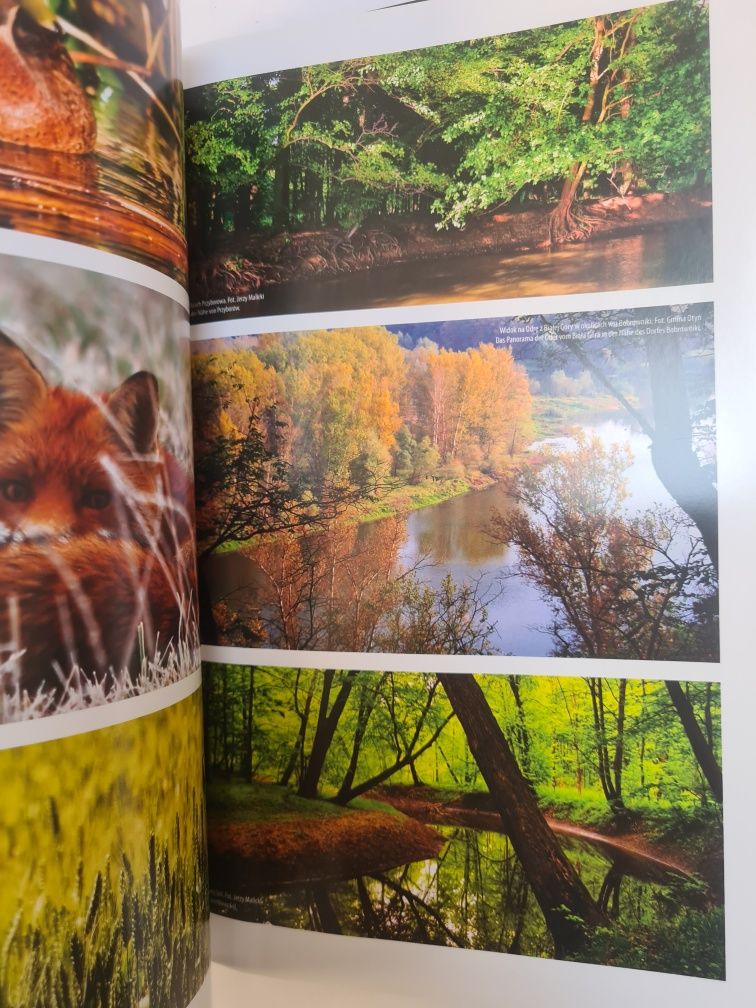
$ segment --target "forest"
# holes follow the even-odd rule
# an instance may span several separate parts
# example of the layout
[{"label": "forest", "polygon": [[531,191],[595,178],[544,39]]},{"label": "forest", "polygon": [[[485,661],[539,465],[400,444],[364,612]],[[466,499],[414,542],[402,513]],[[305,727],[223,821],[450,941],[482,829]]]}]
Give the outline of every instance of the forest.
[{"label": "forest", "polygon": [[[393,303],[401,303],[401,277],[378,270],[399,262],[413,275],[417,294],[433,277],[418,262],[453,256],[462,277],[465,257],[478,256],[477,273],[489,274],[496,264],[482,253],[516,254],[569,246],[584,239],[681,226],[679,247],[644,285],[703,280],[710,266],[708,223],[695,234],[701,253],[689,273],[667,277],[665,269],[681,269],[684,225],[697,218],[708,221],[710,172],[708,5],[704,0],[676,0],[510,34],[235,79],[186,91],[189,236],[193,254],[192,297],[198,309],[204,299],[246,302],[251,292],[264,292],[240,311],[272,311],[281,285],[299,306],[350,307],[355,273],[371,270],[371,284],[359,286],[360,304],[370,297],[370,287],[383,284]],[[476,298],[471,275],[451,299]],[[563,259],[539,259],[556,283]],[[322,278],[342,275],[345,283],[325,289]],[[427,299],[444,301],[437,283]],[[612,245],[617,270],[623,252]]]},{"label": "forest", "polygon": [[724,977],[720,689],[716,683],[569,677],[254,667],[209,663],[205,673],[205,727],[212,907],[217,913],[307,929],[601,963],[716,978]]},{"label": "forest", "polygon": [[195,463],[203,643],[317,650],[460,654],[507,654],[716,661],[718,656],[716,443],[711,306],[700,305],[632,311],[268,334],[194,343]]}]

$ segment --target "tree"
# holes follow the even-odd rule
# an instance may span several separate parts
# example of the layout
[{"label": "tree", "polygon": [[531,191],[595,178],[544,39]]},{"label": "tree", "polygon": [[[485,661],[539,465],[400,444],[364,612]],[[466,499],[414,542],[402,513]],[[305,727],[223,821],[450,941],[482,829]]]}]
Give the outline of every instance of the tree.
[{"label": "tree", "polygon": [[363,465],[357,484],[339,468],[338,479],[320,480],[316,493],[300,484],[287,457],[292,436],[280,379],[256,354],[231,352],[194,358],[193,406],[194,410],[196,519],[198,547],[199,597],[204,643],[218,643],[218,633],[206,570],[209,557],[226,546],[284,533],[303,532],[329,523],[355,503],[370,500],[378,485],[368,464]]},{"label": "tree", "polygon": [[523,470],[518,484],[519,508],[493,517],[490,533],[496,540],[518,546],[520,571],[540,588],[556,616],[552,629],[559,654],[594,657],[677,658],[686,654],[687,639],[696,631],[693,610],[697,598],[709,590],[710,572],[705,551],[681,514],[657,508],[633,517],[622,509],[627,493],[624,472],[631,460],[626,449],[616,446],[606,449],[599,440],[577,436],[575,450],[546,451],[541,468]]},{"label": "tree", "polygon": [[445,223],[462,226],[473,213],[511,203],[516,196],[557,196],[551,219],[551,240],[556,244],[590,231],[590,219],[574,210],[580,195],[602,191],[624,195],[634,186],[672,190],[688,187],[706,176],[710,155],[708,74],[707,5],[693,0],[679,0],[673,3],[634,9],[481,41],[476,60],[466,64],[467,108],[448,119],[442,136],[461,152],[453,180],[435,206]]},{"label": "tree", "polygon": [[[552,629],[560,653],[593,657],[683,658],[692,636],[694,654],[699,656],[707,641],[695,624],[699,596],[708,594],[712,578],[708,559],[697,538],[690,535],[682,560],[674,555],[686,526],[678,517],[655,510],[634,518],[621,512],[626,490],[622,474],[630,461],[626,453],[616,447],[606,451],[598,440],[588,441],[579,437],[574,451],[548,454],[539,472],[525,470],[520,481],[521,509],[492,518],[491,536],[518,547],[520,570],[544,591],[556,618]],[[685,697],[673,681],[666,685],[698,761],[717,801],[722,801],[721,771]],[[616,765],[612,779],[607,756],[600,760],[602,782],[610,804],[620,798]],[[594,714],[600,737],[604,733],[601,710],[597,703]]]},{"label": "tree", "polygon": [[697,454],[683,358],[679,338],[675,332],[669,331],[646,336],[643,341],[649,378],[652,414],[650,419],[626,396],[604,366],[597,362],[579,341],[567,340],[569,349],[596,379],[620,404],[632,419],[651,440],[653,464],[659,478],[675,501],[697,526],[715,569],[718,569],[718,543],[716,474],[713,465],[701,461]]},{"label": "tree", "polygon": [[[589,677],[586,681],[590,693],[594,726],[597,770],[604,795],[616,819],[622,820],[627,812],[623,798],[622,781],[625,753],[625,724],[627,680],[618,680],[616,707],[613,711],[605,699],[605,684],[601,678]],[[614,732],[609,731],[608,719],[614,716]],[[610,747],[614,750],[610,755]]]},{"label": "tree", "polygon": [[469,745],[499,814],[554,939],[558,956],[580,947],[590,929],[604,923],[604,918],[562,850],[539,808],[531,787],[522,774],[507,741],[489,707],[480,686],[473,676],[446,673],[438,675],[455,713],[463,728]]}]

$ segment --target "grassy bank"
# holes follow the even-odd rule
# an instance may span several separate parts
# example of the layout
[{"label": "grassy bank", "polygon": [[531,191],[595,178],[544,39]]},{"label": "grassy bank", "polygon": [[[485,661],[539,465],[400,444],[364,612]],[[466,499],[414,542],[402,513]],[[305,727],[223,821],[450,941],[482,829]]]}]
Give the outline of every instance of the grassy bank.
[{"label": "grassy bank", "polygon": [[215,889],[229,889],[249,895],[274,891],[283,887],[311,882],[342,879],[387,870],[402,864],[435,856],[443,845],[443,840],[435,831],[382,802],[358,799],[345,808],[326,801],[300,798],[285,788],[273,784],[212,781],[208,790],[209,842],[211,869]]},{"label": "grassy bank", "polygon": [[[361,523],[368,523],[432,506],[473,491],[484,489],[496,483],[497,479],[478,473],[464,478],[430,480],[416,485],[407,484],[398,479],[390,481],[391,488],[378,501],[366,503],[354,516],[351,520]],[[254,545],[254,540],[229,541],[218,548],[217,553],[234,552]]]},{"label": "grassy bank", "polygon": [[395,487],[377,502],[360,515],[360,523],[371,522],[436,505],[475,490],[483,489],[494,484],[496,479],[478,474],[473,477],[428,481],[417,485],[409,485],[396,480]]},{"label": "grassy bank", "polygon": [[622,407],[613,397],[605,393],[596,393],[587,395],[533,395],[533,407],[536,436],[536,440],[558,437],[568,436],[573,427],[583,424],[595,424],[597,419],[606,415],[619,413]]}]

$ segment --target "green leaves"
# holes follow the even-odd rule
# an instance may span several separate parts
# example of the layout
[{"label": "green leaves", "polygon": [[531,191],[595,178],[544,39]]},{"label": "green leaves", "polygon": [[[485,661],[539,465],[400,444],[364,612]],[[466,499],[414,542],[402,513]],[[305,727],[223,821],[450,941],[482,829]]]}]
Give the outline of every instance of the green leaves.
[{"label": "green leaves", "polygon": [[676,1],[506,35],[369,58],[360,58],[216,84],[187,93],[189,182],[210,187],[217,196],[247,200],[236,192],[254,186],[253,216],[260,227],[354,226],[374,214],[433,213],[439,227],[463,227],[470,217],[520,198],[554,202],[576,164],[582,169],[576,197],[614,195],[618,175],[624,187],[668,191],[707,181],[710,169],[707,10],[695,0]]}]

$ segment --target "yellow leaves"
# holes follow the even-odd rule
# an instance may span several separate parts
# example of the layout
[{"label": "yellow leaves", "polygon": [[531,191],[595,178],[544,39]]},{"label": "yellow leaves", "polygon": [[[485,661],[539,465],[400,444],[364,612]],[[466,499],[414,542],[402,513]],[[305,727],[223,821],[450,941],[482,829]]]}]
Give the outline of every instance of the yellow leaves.
[{"label": "yellow leaves", "polygon": [[526,373],[515,363],[510,350],[485,343],[463,351],[418,349],[414,351],[417,409],[421,432],[429,436],[445,461],[459,458],[473,462],[483,455],[489,463],[496,459],[496,468],[500,470],[503,457],[521,449],[530,439],[532,432],[532,405]]}]

